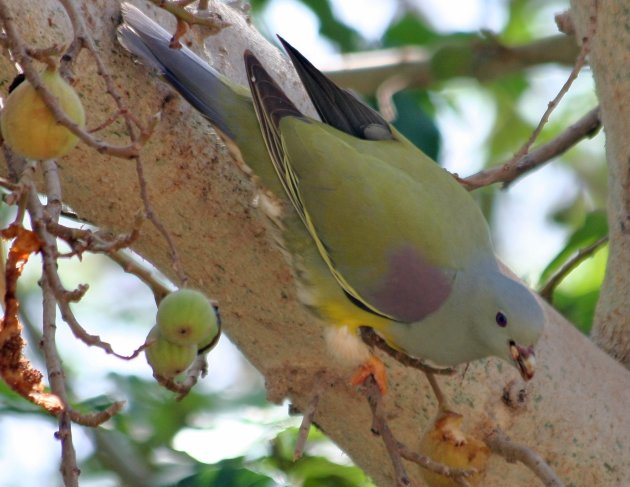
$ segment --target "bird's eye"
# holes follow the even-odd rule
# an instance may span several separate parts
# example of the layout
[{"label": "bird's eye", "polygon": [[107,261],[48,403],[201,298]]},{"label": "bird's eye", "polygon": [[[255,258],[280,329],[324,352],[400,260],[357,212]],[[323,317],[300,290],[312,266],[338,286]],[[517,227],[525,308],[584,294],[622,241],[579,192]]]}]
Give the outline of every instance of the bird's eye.
[{"label": "bird's eye", "polygon": [[506,327],[508,323],[508,320],[506,316],[503,312],[499,311],[496,315],[495,318],[497,325],[501,327]]}]

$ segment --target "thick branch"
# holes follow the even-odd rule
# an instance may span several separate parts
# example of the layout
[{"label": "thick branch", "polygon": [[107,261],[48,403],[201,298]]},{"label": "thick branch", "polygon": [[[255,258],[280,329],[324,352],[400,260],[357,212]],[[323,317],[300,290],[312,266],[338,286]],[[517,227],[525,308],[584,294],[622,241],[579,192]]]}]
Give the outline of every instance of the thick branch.
[{"label": "thick branch", "polygon": [[[174,238],[191,285],[220,300],[225,332],[262,373],[277,397],[288,396],[299,410],[306,411],[320,371],[325,371],[326,384],[317,408],[317,424],[380,485],[393,485],[394,476],[381,440],[371,435],[371,413],[365,399],[348,385],[349,371],[335,368],[325,349],[322,325],[298,303],[290,271],[273,242],[266,217],[255,206],[256,187],[227,156],[227,151],[203,119],[182,102],[169,104],[164,110],[163,121],[143,151],[147,185],[155,196],[151,206]],[[471,429],[487,431],[496,424],[517,442],[535,448],[570,485],[619,486],[618,478],[630,478],[626,433],[630,428],[630,417],[625,413],[630,402],[630,378],[626,372],[548,307],[549,326],[537,352],[538,374],[528,386],[530,393],[518,413],[511,410],[500,400],[505,384],[519,376],[510,366],[494,360],[474,362],[463,375],[445,378],[439,383]],[[80,146],[60,164],[66,202],[86,219],[117,233],[127,230],[140,204],[135,168],[126,161],[120,161]],[[150,107],[159,106],[167,88],[113,44],[113,26],[108,19],[119,17],[117,0],[84,0],[82,10],[92,17],[94,37],[113,73],[130,97],[129,106],[141,119],[150,115]],[[416,370],[407,369],[385,356],[391,386],[383,406],[395,438],[415,450],[423,428],[434,416],[436,404],[429,387]],[[242,53],[245,47],[251,48],[295,95],[297,84],[285,60],[248,25],[245,19],[219,2],[210,4],[233,26],[208,39],[208,49],[218,68],[243,84]],[[52,0],[41,1],[35,11],[24,6],[23,0],[10,1],[21,29],[57,36],[46,27],[50,21],[61,27],[67,24]],[[133,248],[173,278],[163,238],[149,225],[145,225]],[[537,477],[529,470],[499,461],[491,463],[484,486],[536,485]],[[75,68],[79,89],[99,93],[92,73],[79,56]],[[86,101],[88,114],[105,120],[97,97]],[[422,485],[418,471],[409,464],[408,473],[413,485]],[[6,60],[0,59],[0,72],[10,72]],[[305,107],[305,96],[296,95],[296,102]],[[41,39],[42,43],[53,44],[59,38]]]},{"label": "thick branch", "polygon": [[609,258],[592,331],[594,340],[611,355],[630,368],[630,258],[630,139],[627,128],[630,117],[630,66],[624,60],[626,51],[622,46],[630,44],[630,33],[624,26],[630,22],[630,13],[621,2],[573,0],[572,5],[572,17],[580,39],[586,39],[593,30],[592,23],[597,20],[596,35],[590,42],[591,53],[590,62],[601,107],[602,121],[606,134],[606,150],[609,180],[608,218],[609,222]]}]

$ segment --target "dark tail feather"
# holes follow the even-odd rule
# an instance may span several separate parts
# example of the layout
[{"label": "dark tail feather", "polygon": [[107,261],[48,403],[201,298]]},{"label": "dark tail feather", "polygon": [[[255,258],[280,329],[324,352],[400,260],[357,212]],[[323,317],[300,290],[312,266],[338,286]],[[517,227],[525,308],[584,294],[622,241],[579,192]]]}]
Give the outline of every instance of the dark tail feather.
[{"label": "dark tail feather", "polygon": [[316,68],[298,51],[280,36],[278,36],[290,58],[301,80],[322,121],[348,134],[367,140],[383,140],[393,138],[388,124],[377,112],[360,101],[350,92],[339,87]]},{"label": "dark tail feather", "polygon": [[288,97],[282,89],[269,74],[254,54],[247,49],[244,53],[244,58],[247,76],[255,106],[259,115],[259,120],[264,115],[265,122],[270,122],[274,129],[277,129],[281,119],[286,116],[303,117],[303,115]]},{"label": "dark tail feather", "polygon": [[252,52],[246,50],[244,54],[245,67],[255,109],[266,145],[278,177],[288,197],[293,204],[301,218],[305,221],[304,210],[301,202],[296,178],[290,165],[286,159],[278,125],[284,117],[296,117],[308,121],[286,95],[282,89],[269,74]]}]

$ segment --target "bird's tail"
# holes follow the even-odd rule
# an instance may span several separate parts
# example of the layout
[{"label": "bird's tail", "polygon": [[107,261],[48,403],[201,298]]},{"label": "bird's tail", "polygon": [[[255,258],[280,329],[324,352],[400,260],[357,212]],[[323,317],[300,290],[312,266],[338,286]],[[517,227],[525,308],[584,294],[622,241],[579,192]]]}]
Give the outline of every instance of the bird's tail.
[{"label": "bird's tail", "polygon": [[170,47],[171,34],[129,3],[123,3],[121,9],[124,21],[118,29],[118,41],[146,65],[156,70],[165,77],[188,102],[228,136],[234,140],[237,138],[234,113],[236,106],[250,103],[247,98],[237,93],[224,76],[219,73],[189,49],[185,47],[174,49]]}]

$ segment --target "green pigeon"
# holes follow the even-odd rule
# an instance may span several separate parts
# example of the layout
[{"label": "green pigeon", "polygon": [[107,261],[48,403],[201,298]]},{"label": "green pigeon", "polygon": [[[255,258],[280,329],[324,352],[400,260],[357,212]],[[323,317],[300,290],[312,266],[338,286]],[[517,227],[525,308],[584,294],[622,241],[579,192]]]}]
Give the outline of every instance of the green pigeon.
[{"label": "green pigeon", "polygon": [[285,41],[281,39],[321,120],[315,120],[301,113],[251,51],[244,54],[250,89],[234,84],[186,48],[169,49],[170,34],[133,7],[123,3],[124,24],[118,29],[121,44],[156,70],[236,145],[262,185],[290,208],[284,218],[283,245],[291,257],[301,301],[332,326],[325,336],[336,354],[347,355],[357,362],[368,360],[356,332],[361,325],[371,327],[394,348],[415,357],[450,366],[494,355],[516,366],[524,379],[532,379],[535,367],[534,346],[544,329],[544,313],[534,294],[519,281],[504,272],[495,256],[486,221],[471,196],[445,171],[385,121],[378,113],[332,82]]}]

